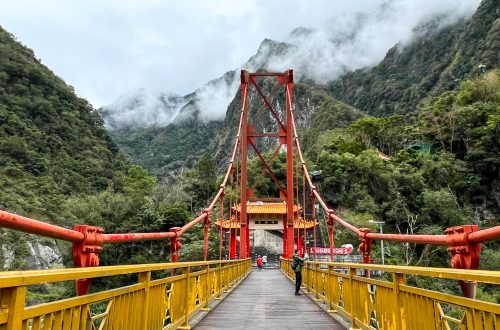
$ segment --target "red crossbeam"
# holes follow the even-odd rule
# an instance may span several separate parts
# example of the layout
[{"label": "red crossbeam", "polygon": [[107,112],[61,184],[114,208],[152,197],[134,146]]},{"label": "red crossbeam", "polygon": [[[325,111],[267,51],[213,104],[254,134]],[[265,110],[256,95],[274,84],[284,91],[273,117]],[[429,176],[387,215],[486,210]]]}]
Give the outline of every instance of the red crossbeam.
[{"label": "red crossbeam", "polygon": [[73,242],[79,242],[84,240],[84,234],[78,231],[72,230],[25,217],[4,211],[0,211],[0,227],[8,228],[17,230],[32,234]]},{"label": "red crossbeam", "polygon": [[160,240],[169,239],[175,237],[175,233],[171,232],[159,232],[155,233],[135,233],[113,234],[102,234],[104,244],[122,243],[140,241]]}]

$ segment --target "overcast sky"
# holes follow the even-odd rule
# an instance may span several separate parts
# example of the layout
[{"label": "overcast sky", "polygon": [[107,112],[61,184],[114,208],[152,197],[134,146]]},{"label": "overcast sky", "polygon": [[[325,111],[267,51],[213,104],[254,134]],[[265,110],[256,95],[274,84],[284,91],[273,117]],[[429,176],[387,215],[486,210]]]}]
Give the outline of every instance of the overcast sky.
[{"label": "overcast sky", "polygon": [[[121,95],[140,88],[155,92],[167,92],[187,94],[229,70],[236,69],[254,54],[264,38],[285,41],[293,29],[300,26],[315,28],[330,26],[337,20],[346,20],[360,12],[373,12],[384,0],[261,0],[245,1],[223,0],[206,1],[126,0],[0,0],[0,26],[17,36],[18,40],[34,50],[39,59],[69,84],[74,86],[78,94],[87,99],[96,107],[112,103]],[[450,7],[466,11],[476,8],[479,0],[415,0],[409,10],[425,11],[427,6],[444,2]]]}]

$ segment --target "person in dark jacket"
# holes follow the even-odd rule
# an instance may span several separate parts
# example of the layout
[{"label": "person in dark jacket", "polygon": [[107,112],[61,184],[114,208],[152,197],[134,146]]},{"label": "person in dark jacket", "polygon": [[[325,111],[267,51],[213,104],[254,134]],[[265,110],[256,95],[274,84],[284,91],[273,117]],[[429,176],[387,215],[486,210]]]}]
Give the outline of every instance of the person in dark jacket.
[{"label": "person in dark jacket", "polygon": [[301,296],[300,289],[302,281],[302,276],[301,272],[305,259],[299,257],[299,249],[295,249],[295,253],[293,257],[293,264],[295,265],[295,269],[294,270],[296,278],[295,289],[295,295],[297,296]]}]

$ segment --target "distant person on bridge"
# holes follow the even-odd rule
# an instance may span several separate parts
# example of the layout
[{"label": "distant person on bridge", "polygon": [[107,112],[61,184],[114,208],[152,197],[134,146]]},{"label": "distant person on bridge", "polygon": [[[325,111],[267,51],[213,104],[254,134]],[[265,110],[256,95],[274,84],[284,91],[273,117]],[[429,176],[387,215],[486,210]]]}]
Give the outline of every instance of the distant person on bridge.
[{"label": "distant person on bridge", "polygon": [[299,257],[299,249],[295,249],[295,253],[293,257],[292,268],[294,270],[296,278],[295,293],[296,296],[301,296],[300,289],[302,281],[302,276],[301,272],[305,259]]},{"label": "distant person on bridge", "polygon": [[267,267],[267,255],[264,255],[262,258],[263,264],[263,268],[266,269]]},{"label": "distant person on bridge", "polygon": [[263,261],[260,255],[258,255],[257,261],[257,265],[260,272],[261,271],[263,266]]}]

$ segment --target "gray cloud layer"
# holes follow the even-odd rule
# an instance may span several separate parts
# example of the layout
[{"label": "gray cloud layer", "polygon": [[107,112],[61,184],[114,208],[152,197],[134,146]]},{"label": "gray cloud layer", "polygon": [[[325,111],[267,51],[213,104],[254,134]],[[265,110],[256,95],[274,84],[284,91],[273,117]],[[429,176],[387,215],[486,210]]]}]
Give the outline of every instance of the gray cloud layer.
[{"label": "gray cloud layer", "polygon": [[[398,42],[409,43],[414,36],[413,29],[425,20],[437,15],[446,16],[449,23],[457,18],[470,16],[479,4],[479,0],[368,0],[364,1],[326,0],[307,1],[295,0],[266,1],[262,0],[244,1],[220,0],[216,1],[112,0],[69,1],[59,0],[18,0],[0,2],[0,19],[4,28],[18,36],[19,40],[33,48],[42,61],[73,86],[80,95],[88,99],[97,107],[107,103],[108,125],[165,125],[175,120],[179,113],[197,111],[206,120],[221,119],[238,86],[238,74],[203,85],[226,70],[244,68],[252,70],[263,66],[267,69],[279,71],[294,67],[297,75],[311,78],[320,83],[336,78],[345,71],[375,64],[382,59],[388,49]],[[269,43],[264,43],[251,62],[245,64],[266,37],[293,45],[277,56]],[[173,96],[169,93],[186,94],[200,86],[196,94],[187,97]],[[292,30],[300,26],[307,27],[290,34]]]},{"label": "gray cloud layer", "polygon": [[[335,16],[328,20],[319,28],[296,28],[281,43],[270,40],[263,41],[255,56],[238,68],[243,68],[253,71],[260,69],[279,72],[294,67],[297,77],[312,79],[318,83],[325,83],[335,79],[347,71],[374,65],[382,59],[389,48],[398,43],[403,47],[422,32],[415,29],[428,21],[438,18],[441,26],[454,23],[457,19],[470,16],[478,5],[479,1],[456,1],[446,0],[440,1],[428,0],[418,1],[401,0],[397,1],[388,1],[370,12],[362,12],[356,11]],[[203,120],[219,120],[224,118],[225,112],[238,87],[239,81],[238,70],[234,70],[223,79],[217,79],[197,90],[195,94],[185,99],[185,103],[174,112],[169,109],[156,106],[144,106],[158,101],[144,100],[147,95],[142,95],[141,105],[134,110],[129,108],[124,109],[119,101],[106,107],[108,127],[111,120],[121,126],[128,126],[132,125],[145,126],[151,125],[162,126],[178,120],[180,115],[197,111]]]}]

